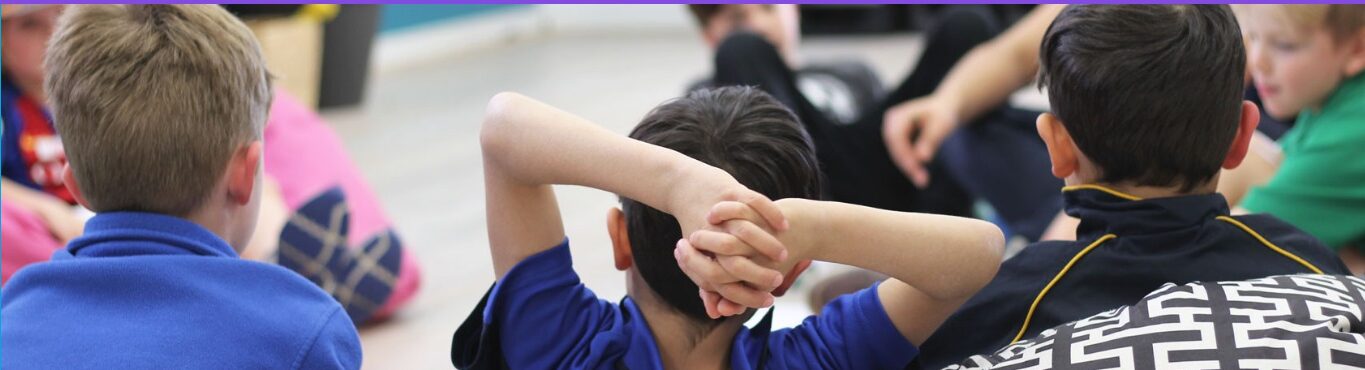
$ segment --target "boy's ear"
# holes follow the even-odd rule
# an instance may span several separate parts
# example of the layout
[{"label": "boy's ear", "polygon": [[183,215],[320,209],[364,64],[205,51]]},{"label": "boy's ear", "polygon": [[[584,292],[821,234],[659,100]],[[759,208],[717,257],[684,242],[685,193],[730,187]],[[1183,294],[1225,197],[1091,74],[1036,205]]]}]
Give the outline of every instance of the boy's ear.
[{"label": "boy's ear", "polygon": [[1239,166],[1243,161],[1248,153],[1250,142],[1256,131],[1261,115],[1258,107],[1253,103],[1249,101],[1243,101],[1241,115],[1238,130],[1223,162],[1222,168],[1229,169],[1233,169]]},{"label": "boy's ear", "polygon": [[1346,54],[1346,62],[1343,67],[1343,73],[1348,78],[1355,76],[1365,70],[1365,28],[1362,28],[1352,37],[1339,47],[1345,48]]},{"label": "boy's ear", "polygon": [[776,297],[784,295],[787,290],[791,287],[800,275],[802,273],[811,265],[812,261],[810,260],[802,260],[797,263],[784,277],[782,284],[771,293]]},{"label": "boy's ear", "polygon": [[69,163],[64,166],[62,175],[65,186],[79,204],[86,209],[92,209],[83,195],[77,183],[74,178],[74,174]]},{"label": "boy's ear", "polygon": [[262,141],[256,140],[238,149],[234,154],[228,166],[226,177],[227,182],[226,189],[230,200],[239,205],[246,205],[250,201],[256,186],[262,163],[263,145]]},{"label": "boy's ear", "polygon": [[615,207],[608,211],[607,220],[608,233],[611,239],[616,270],[624,271],[633,267],[633,256],[626,226],[626,222],[624,214],[620,208]]},{"label": "boy's ear", "polygon": [[1044,142],[1050,158],[1052,175],[1060,179],[1064,179],[1076,172],[1079,167],[1078,156],[1071,137],[1062,122],[1054,115],[1050,113],[1041,113],[1035,122],[1038,133]]}]

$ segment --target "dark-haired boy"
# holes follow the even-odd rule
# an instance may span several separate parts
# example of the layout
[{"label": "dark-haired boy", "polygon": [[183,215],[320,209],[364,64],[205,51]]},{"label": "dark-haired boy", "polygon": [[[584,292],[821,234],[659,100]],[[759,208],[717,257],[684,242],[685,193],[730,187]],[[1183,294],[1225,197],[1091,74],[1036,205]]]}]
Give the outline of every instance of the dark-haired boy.
[{"label": "dark-haired boy", "polygon": [[[892,212],[845,204],[792,199],[773,202],[769,198],[814,197],[819,193],[820,176],[810,141],[789,110],[767,95],[751,87],[698,91],[654,109],[626,139],[569,114],[516,94],[501,94],[491,101],[482,133],[490,245],[498,281],[456,334],[451,358],[457,367],[533,369],[603,368],[658,369],[838,368],[857,369],[900,368],[916,354],[915,347],[955,308],[990,278],[1001,255],[1002,234],[987,222],[953,217]],[[879,285],[835,300],[819,315],[790,330],[744,329],[742,317],[713,320],[698,299],[698,289],[675,262],[683,231],[710,230],[709,237],[756,246],[765,257],[750,256],[781,273],[763,269],[746,258],[724,258],[745,282],[781,294],[809,262],[806,258],[823,258],[879,271],[894,277]],[[572,263],[551,184],[578,184],[610,191],[622,196],[623,209],[612,211],[607,224],[617,268],[626,271],[628,296],[618,304],[601,300],[580,282]],[[773,296],[763,293],[734,299],[752,306],[770,306]]]},{"label": "dark-haired boy", "polygon": [[1040,84],[1048,89],[1052,112],[1040,115],[1035,125],[1051,156],[1052,174],[1071,185],[1064,189],[1067,213],[1080,219],[1077,242],[1038,242],[1004,263],[994,280],[960,309],[924,343],[916,367],[937,369],[978,353],[988,353],[1021,338],[1031,338],[1046,329],[1136,301],[1166,283],[1240,280],[1295,273],[1347,273],[1340,260],[1316,239],[1275,218],[1264,215],[1230,217],[1227,202],[1215,190],[1220,169],[1239,166],[1260,116],[1254,104],[1241,101],[1245,54],[1239,29],[1228,6],[1069,6],[1052,22],[1040,46]]},{"label": "dark-haired boy", "polygon": [[1060,324],[1132,303],[1166,283],[1242,280],[1293,273],[1348,274],[1340,260],[1322,242],[1269,215],[1229,216],[1228,204],[1215,190],[1220,169],[1237,167],[1245,156],[1260,113],[1254,104],[1242,101],[1245,53],[1238,25],[1228,6],[1178,5],[1072,5],[1061,13],[1047,31],[1040,49],[1040,86],[1046,86],[1052,110],[1038,117],[1038,132],[1047,144],[1054,175],[1065,180],[1066,213],[1081,220],[1075,242],[1037,242],[1004,264],[997,278],[956,312],[923,347],[924,355],[916,361],[925,368],[939,368],[977,353],[985,353]]}]

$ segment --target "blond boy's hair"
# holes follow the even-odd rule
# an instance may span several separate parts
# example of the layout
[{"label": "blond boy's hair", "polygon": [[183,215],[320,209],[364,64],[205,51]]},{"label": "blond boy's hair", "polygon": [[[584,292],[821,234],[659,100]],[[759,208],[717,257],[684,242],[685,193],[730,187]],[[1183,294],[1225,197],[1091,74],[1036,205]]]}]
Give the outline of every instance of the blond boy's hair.
[{"label": "blond boy's hair", "polygon": [[88,206],[95,211],[139,211],[185,216],[197,210],[208,198],[223,175],[234,151],[261,137],[272,95],[267,69],[257,41],[245,25],[221,7],[213,5],[82,5],[67,7],[54,34],[45,61],[45,80],[55,125],[63,141],[74,177]]},{"label": "blond boy's hair", "polygon": [[1240,15],[1255,9],[1262,11],[1272,11],[1295,26],[1304,29],[1312,29],[1321,28],[1329,32],[1335,42],[1342,42],[1358,35],[1365,26],[1365,5],[1331,4],[1278,4],[1274,5],[1233,5],[1234,10]]}]

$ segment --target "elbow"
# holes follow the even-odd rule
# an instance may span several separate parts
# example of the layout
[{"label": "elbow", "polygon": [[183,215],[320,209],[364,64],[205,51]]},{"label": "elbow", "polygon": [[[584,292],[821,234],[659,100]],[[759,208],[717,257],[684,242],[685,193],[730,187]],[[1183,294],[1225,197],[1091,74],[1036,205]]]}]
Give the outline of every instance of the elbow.
[{"label": "elbow", "polygon": [[947,264],[953,266],[950,270],[946,272],[945,281],[948,288],[934,295],[935,299],[950,302],[962,302],[974,295],[994,278],[1000,267],[1004,254],[1005,239],[1001,230],[995,225],[985,221],[976,221],[970,230],[972,248],[964,248],[957,263]]},{"label": "elbow", "polygon": [[487,104],[480,132],[480,146],[486,160],[495,159],[513,144],[515,127],[511,127],[516,122],[512,118],[520,104],[527,98],[519,94],[511,92],[502,92],[493,96]]},{"label": "elbow", "polygon": [[973,264],[974,268],[969,272],[970,276],[963,280],[967,283],[964,290],[964,297],[970,297],[983,288],[994,278],[1000,267],[1003,260],[1006,240],[999,227],[989,222],[981,221],[978,226],[980,230],[976,235],[980,237],[978,253]]},{"label": "elbow", "polygon": [[[982,254],[980,259],[984,264],[998,267],[1003,259],[1006,241],[1002,230],[994,224],[982,220],[979,225],[980,230],[977,234],[981,239],[978,245],[982,246],[981,251]],[[992,269],[987,279],[993,277],[996,269]]]},{"label": "elbow", "polygon": [[982,288],[992,279],[998,271],[1004,256],[1005,245],[1006,241],[1003,233],[999,227],[989,222],[981,221],[977,226],[979,230],[975,233],[980,239],[976,245],[980,246],[977,250],[976,263],[972,264],[979,267],[972,272],[972,279],[966,279],[975,283],[970,287],[968,295],[974,294],[978,290]]}]

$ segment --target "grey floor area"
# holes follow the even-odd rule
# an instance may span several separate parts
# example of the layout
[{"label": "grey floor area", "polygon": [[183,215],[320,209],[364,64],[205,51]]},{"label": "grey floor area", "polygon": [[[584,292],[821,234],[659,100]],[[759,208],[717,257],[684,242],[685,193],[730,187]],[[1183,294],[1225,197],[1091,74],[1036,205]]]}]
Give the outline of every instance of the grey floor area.
[{"label": "grey floor area", "polygon": [[[351,155],[373,186],[407,244],[424,265],[424,287],[414,302],[390,321],[362,329],[366,369],[448,369],[451,335],[494,280],[486,242],[481,158],[477,138],[484,105],[498,91],[516,91],[563,108],[624,135],[650,108],[679,94],[686,84],[708,71],[708,51],[693,32],[647,34],[547,36],[453,56],[373,76],[365,104],[359,107],[324,112],[326,117],[342,137]],[[577,269],[588,286],[611,300],[624,296],[623,274],[613,268],[605,226],[606,210],[616,205],[614,195],[589,189],[561,186],[558,194]],[[836,57],[856,57],[868,60],[887,82],[903,78],[920,51],[922,42],[915,34],[805,39],[800,53],[808,60]],[[795,323],[808,312],[801,296],[793,296],[778,301],[778,325]]]}]

